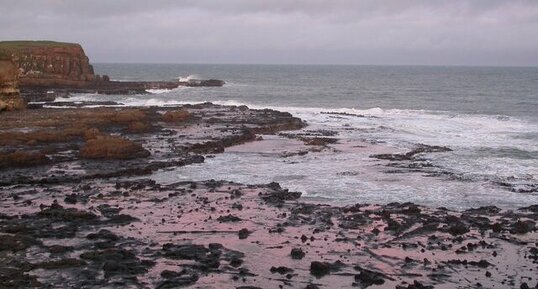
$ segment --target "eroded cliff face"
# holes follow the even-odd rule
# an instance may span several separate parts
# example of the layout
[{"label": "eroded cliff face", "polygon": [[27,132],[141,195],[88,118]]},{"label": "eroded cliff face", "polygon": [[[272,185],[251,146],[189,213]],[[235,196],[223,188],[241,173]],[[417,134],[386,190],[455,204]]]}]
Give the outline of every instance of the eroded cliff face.
[{"label": "eroded cliff face", "polygon": [[219,87],[224,85],[224,81],[215,79],[203,80],[192,80],[187,82],[171,81],[111,81],[107,75],[100,76],[95,74],[83,49],[79,44],[48,41],[0,41],[0,53],[12,60],[16,67],[21,95],[28,102],[37,102],[52,101],[59,95],[66,96],[70,93],[128,94],[141,94],[148,93],[147,89],[173,89],[179,86],[202,87]]},{"label": "eroded cliff face", "polygon": [[21,97],[18,88],[18,70],[16,66],[10,59],[4,58],[0,58],[0,111],[9,110],[13,110],[22,109],[25,107],[25,103]]},{"label": "eroded cliff face", "polygon": [[74,87],[83,86],[92,81],[96,78],[93,69],[82,47],[78,44],[54,42],[50,41],[4,41],[0,43],[0,47],[9,53],[13,61],[18,69],[19,79],[21,87],[60,86],[72,86]]}]

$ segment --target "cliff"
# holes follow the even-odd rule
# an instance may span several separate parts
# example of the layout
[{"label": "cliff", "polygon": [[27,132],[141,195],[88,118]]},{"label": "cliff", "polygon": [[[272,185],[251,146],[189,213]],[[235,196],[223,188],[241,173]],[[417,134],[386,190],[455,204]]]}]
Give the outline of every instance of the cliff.
[{"label": "cliff", "polygon": [[[21,95],[27,102],[52,101],[58,95],[69,95],[69,93],[131,94],[148,93],[147,89],[172,89],[180,86],[203,87],[209,86],[214,87],[223,86],[225,82],[221,80],[198,80],[186,82],[172,81],[154,81],[150,82],[142,81],[131,82],[117,81],[111,81],[107,75],[100,76],[95,74],[92,66],[82,47],[78,44],[49,41],[0,41],[0,53],[6,61],[4,74],[15,75],[18,79]],[[10,88],[17,89],[11,84],[12,80],[6,80],[5,88],[7,94],[16,92],[7,92]],[[15,66],[15,70],[12,69],[11,61]],[[11,65],[9,69],[7,62]]]},{"label": "cliff", "polygon": [[18,72],[17,68],[10,58],[8,54],[0,50],[0,111],[7,110],[22,109],[26,106],[24,102],[20,95],[18,88]]},{"label": "cliff", "polygon": [[71,87],[78,87],[85,86],[88,82],[92,82],[96,77],[87,57],[82,47],[78,44],[49,41],[0,41],[0,50],[4,50],[11,58],[19,70],[19,79],[21,87],[50,87],[54,86]]}]

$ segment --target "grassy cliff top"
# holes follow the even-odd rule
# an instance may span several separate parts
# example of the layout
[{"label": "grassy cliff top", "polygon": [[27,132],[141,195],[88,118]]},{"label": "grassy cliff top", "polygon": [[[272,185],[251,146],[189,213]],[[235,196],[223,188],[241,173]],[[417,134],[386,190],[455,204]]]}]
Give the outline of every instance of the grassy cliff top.
[{"label": "grassy cliff top", "polygon": [[0,50],[0,60],[5,60],[10,58],[9,54],[6,52],[2,50]]},{"label": "grassy cliff top", "polygon": [[79,44],[73,43],[60,42],[52,41],[0,41],[0,50],[14,50],[31,47],[64,47],[79,46]]}]

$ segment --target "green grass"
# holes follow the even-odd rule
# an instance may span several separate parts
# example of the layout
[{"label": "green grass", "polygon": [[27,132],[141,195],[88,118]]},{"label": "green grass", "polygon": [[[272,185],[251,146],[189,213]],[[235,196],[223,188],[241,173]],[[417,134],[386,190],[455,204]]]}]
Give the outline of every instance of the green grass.
[{"label": "green grass", "polygon": [[7,60],[12,58],[12,55],[17,55],[21,54],[24,49],[36,47],[66,47],[81,46],[76,43],[72,43],[51,41],[41,40],[37,41],[25,40],[18,40],[16,41],[0,41],[0,60]]},{"label": "green grass", "polygon": [[11,57],[10,53],[2,49],[0,49],[0,60],[7,60],[11,59]]},{"label": "green grass", "polygon": [[70,46],[79,45],[75,43],[58,42],[52,41],[0,41],[0,49],[9,50],[17,50],[22,48],[33,47],[59,47]]},{"label": "green grass", "polygon": [[80,46],[76,43],[72,43],[51,41],[42,40],[38,41],[24,40],[19,40],[17,41],[0,41],[0,60],[11,59],[11,55],[13,54],[17,55],[21,53],[21,49],[22,50],[26,48],[39,47],[67,47]]}]

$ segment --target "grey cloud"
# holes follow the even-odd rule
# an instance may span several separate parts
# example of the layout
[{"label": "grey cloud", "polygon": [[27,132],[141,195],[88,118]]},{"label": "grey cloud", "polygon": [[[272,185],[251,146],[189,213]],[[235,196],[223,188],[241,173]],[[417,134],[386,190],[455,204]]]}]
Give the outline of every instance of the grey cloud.
[{"label": "grey cloud", "polygon": [[0,1],[0,6],[6,11],[0,19],[0,39],[51,39],[82,43],[93,61],[168,62],[283,63],[428,64],[531,65],[538,65],[538,56],[532,51],[538,51],[538,1],[465,0],[445,1],[405,0],[386,1],[324,0],[277,0],[269,1],[253,0],[141,1],[137,0],[93,1],[54,0],[32,1],[28,0],[8,1]]}]

